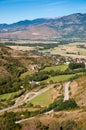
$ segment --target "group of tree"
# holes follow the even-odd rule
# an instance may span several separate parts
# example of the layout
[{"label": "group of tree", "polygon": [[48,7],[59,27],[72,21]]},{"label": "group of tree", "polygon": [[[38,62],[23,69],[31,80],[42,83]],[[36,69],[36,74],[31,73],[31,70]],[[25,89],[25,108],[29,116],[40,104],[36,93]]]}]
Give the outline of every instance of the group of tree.
[{"label": "group of tree", "polygon": [[74,99],[70,99],[67,101],[63,102],[63,97],[58,97],[60,98],[56,100],[48,106],[49,107],[44,110],[45,111],[49,111],[53,109],[55,110],[53,111],[58,111],[67,110],[71,109],[78,108],[78,106]]},{"label": "group of tree", "polygon": [[69,68],[72,69],[74,69],[85,68],[85,63],[83,62],[79,63],[73,62],[69,64]]},{"label": "group of tree", "polygon": [[12,112],[7,113],[7,111],[4,115],[0,116],[0,130],[20,130],[21,128],[20,124],[15,124],[16,119],[17,121],[16,114]]},{"label": "group of tree", "polygon": [[0,78],[0,94],[3,94],[17,91],[21,88],[20,87],[22,84],[21,80],[16,78],[17,79],[14,79],[10,76],[9,76],[5,78]]}]

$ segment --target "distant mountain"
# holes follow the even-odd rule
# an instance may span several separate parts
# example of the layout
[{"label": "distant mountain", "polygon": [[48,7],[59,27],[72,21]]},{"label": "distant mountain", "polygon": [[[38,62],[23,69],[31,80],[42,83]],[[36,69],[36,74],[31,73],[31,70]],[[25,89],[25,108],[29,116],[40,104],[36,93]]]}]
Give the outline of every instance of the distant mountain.
[{"label": "distant mountain", "polygon": [[60,18],[50,19],[46,19],[42,18],[33,20],[28,20],[20,21],[16,23],[10,24],[0,24],[0,38],[23,39],[38,39],[61,38],[85,38],[86,36],[86,14],[76,13],[77,14],[67,15],[69,16],[64,16]]}]

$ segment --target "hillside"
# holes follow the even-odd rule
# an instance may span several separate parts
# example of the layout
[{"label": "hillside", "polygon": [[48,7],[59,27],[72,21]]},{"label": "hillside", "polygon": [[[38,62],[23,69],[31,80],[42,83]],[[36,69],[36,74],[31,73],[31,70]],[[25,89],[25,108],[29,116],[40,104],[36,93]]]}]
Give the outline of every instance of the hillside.
[{"label": "hillside", "polygon": [[[5,77],[3,76],[7,77],[5,76],[8,75],[14,76],[16,72],[17,74],[19,70],[21,74],[22,72],[23,74],[23,72],[31,69],[31,65],[32,66],[37,64],[41,66],[41,64],[49,64],[47,63],[51,64],[52,62],[52,60],[50,58],[46,57],[38,56],[31,54],[30,54],[27,52],[14,50],[8,47],[3,46],[5,45],[0,44],[0,69],[1,77]],[[48,59],[48,63],[46,62]]]},{"label": "hillside", "polygon": [[71,83],[70,92],[71,90],[71,97],[75,99],[78,104],[78,105],[82,107],[83,105],[83,107],[86,106],[86,95],[85,97],[86,91],[86,76],[82,76],[84,77],[81,77]]},{"label": "hillside", "polygon": [[85,38],[86,34],[86,14],[76,13],[78,14],[67,15],[69,16],[64,16],[60,18],[50,19],[40,19],[30,20],[20,21],[16,23],[11,24],[7,25],[9,24],[0,24],[0,38],[18,39],[43,39],[60,38]]},{"label": "hillside", "polygon": [[0,71],[1,75],[0,79],[2,77],[6,77],[6,73],[8,77],[9,76],[14,75],[16,69],[16,72],[18,70],[22,70],[24,68],[23,64],[21,64],[18,60],[19,57],[23,55],[22,54],[21,52],[18,52],[4,46],[0,45]]},{"label": "hillside", "polygon": [[86,91],[86,76],[83,76],[73,81],[70,86],[70,91],[71,93],[70,97],[75,99],[75,100],[79,106],[80,108],[73,110],[67,110],[59,111],[48,114],[44,114],[40,116],[36,117],[33,119],[22,122],[23,128],[22,126],[22,130],[28,129],[30,130],[34,129],[32,130],[40,130],[44,128],[46,128],[48,130],[61,130],[61,126],[63,129],[64,130],[85,130],[86,128],[86,115],[85,117],[86,113],[86,95],[85,97]]},{"label": "hillside", "polygon": [[[50,57],[42,55],[37,56],[28,52],[14,50],[1,44],[0,45],[0,79],[0,129],[2,130],[6,128],[7,128],[7,130],[11,129],[12,130],[16,129],[21,130],[63,130],[61,129],[68,130],[85,130],[86,128],[86,95],[85,97],[86,89],[86,72],[85,74],[86,69],[79,66],[80,64],[82,65],[83,63],[74,63],[73,66],[78,66],[77,69],[72,69],[66,64],[62,64],[56,65],[54,61],[53,56]],[[68,94],[69,92],[68,101],[64,100],[65,95]],[[59,56],[60,57],[56,57],[56,59],[61,57]],[[66,90],[67,88],[68,92]]]},{"label": "hillside", "polygon": [[[28,75],[33,72],[37,71],[37,70],[39,66],[41,67],[44,63],[44,65],[48,65],[53,63],[51,58],[50,58],[46,56],[42,57],[43,56],[37,56],[27,53],[28,52],[18,51],[14,50],[8,47],[6,47],[1,44],[0,45],[0,94],[8,93],[9,92],[13,92],[19,90],[21,85],[22,85],[22,81],[20,79],[21,74],[25,72],[28,72]],[[34,66],[37,66],[37,69],[34,69]],[[48,63],[47,61],[48,59]]]}]

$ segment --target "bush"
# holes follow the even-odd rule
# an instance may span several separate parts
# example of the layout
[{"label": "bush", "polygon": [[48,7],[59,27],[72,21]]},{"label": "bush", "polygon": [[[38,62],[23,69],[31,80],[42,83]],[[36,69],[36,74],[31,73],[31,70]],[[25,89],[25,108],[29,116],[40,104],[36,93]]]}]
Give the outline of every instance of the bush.
[{"label": "bush", "polygon": [[40,71],[40,72],[33,74],[33,75],[30,80],[39,81],[45,80],[49,78],[49,76],[46,71],[41,72],[43,71]]},{"label": "bush", "polygon": [[83,62],[81,63],[70,63],[69,66],[70,69],[76,69],[81,68],[85,68],[85,63]]},{"label": "bush", "polygon": [[66,110],[76,108],[78,107],[74,99],[69,99],[68,101],[62,102],[54,109],[55,111]]}]

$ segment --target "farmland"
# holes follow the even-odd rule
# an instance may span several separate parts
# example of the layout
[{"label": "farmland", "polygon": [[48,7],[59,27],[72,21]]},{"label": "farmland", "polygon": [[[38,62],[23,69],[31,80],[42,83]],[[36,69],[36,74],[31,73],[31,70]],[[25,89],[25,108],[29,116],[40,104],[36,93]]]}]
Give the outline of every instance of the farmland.
[{"label": "farmland", "polygon": [[7,93],[9,94],[4,94],[0,95],[0,100],[6,100],[10,99],[13,93]]},{"label": "farmland", "polygon": [[52,97],[51,99],[52,96],[51,95],[54,90],[52,87],[51,89],[50,89],[44,93],[38,96],[34,99],[30,101],[33,105],[47,106],[51,103],[52,103]]},{"label": "farmland", "polygon": [[69,67],[66,65],[60,65],[56,66],[53,66],[44,68],[42,71],[48,71],[55,70],[53,71],[61,70],[59,71],[64,71]]}]

